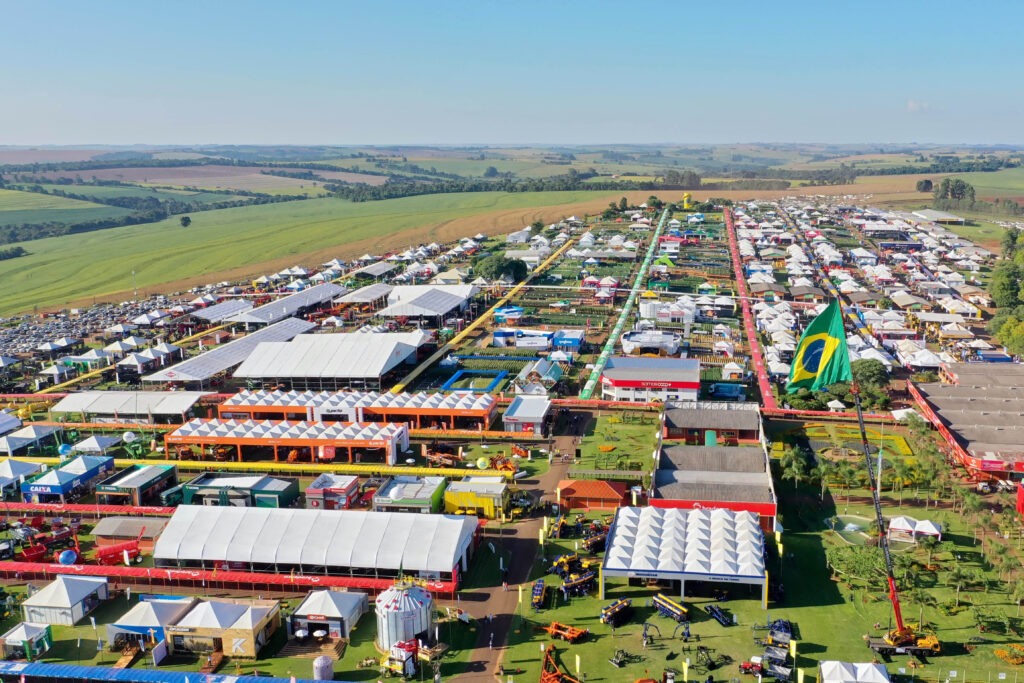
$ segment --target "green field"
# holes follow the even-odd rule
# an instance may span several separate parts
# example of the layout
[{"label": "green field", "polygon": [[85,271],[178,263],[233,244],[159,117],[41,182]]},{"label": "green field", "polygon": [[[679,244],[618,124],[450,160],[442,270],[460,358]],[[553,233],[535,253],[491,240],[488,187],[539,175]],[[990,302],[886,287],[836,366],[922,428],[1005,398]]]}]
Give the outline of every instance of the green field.
[{"label": "green field", "polygon": [[[0,294],[0,314],[64,305],[68,302],[132,289],[132,270],[140,291],[186,278],[209,275],[211,280],[223,279],[224,272],[237,268],[251,268],[275,259],[291,258],[300,263],[306,254],[327,253],[337,246],[337,256],[357,256],[364,251],[380,251],[396,243],[397,234],[416,228],[424,229],[414,239],[429,241],[436,233],[426,231],[459,218],[492,212],[523,210],[526,218],[533,207],[555,207],[608,197],[606,192],[578,192],[534,193],[473,193],[423,196],[357,204],[330,198],[216,210],[193,216],[191,228],[182,228],[177,217],[155,223],[33,241],[24,245],[31,255],[0,263],[0,280],[6,284]],[[467,229],[466,234],[489,227],[484,223]]]},{"label": "green field", "polygon": [[105,199],[129,197],[150,197],[163,201],[174,201],[198,203],[215,203],[243,199],[247,198],[237,195],[207,192],[198,192],[186,190],[160,189],[138,186],[71,185],[63,185],[43,184],[43,188],[49,191],[59,190],[73,194],[87,196],[99,199]]},{"label": "green field", "polygon": [[35,193],[0,189],[0,226],[56,222],[63,223],[72,223],[118,217],[130,214],[131,210],[60,197],[56,197]]},{"label": "green field", "polygon": [[977,198],[982,199],[988,197],[1024,197],[1024,167],[1018,167],[991,172],[966,173],[953,175],[949,177],[962,179],[975,187]]}]

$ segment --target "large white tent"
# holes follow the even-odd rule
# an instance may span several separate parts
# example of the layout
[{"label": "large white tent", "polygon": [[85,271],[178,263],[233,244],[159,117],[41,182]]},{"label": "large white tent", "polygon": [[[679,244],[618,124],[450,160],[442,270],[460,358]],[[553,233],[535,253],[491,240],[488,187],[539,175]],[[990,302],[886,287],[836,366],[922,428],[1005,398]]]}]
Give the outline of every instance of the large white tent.
[{"label": "large white tent", "polygon": [[763,555],[764,541],[757,514],[723,509],[696,509],[623,507],[618,510],[609,535],[603,567],[601,592],[604,593],[603,579],[612,576],[634,578],[638,577],[680,581],[684,592],[686,580],[738,583],[765,586],[766,576]]},{"label": "large white tent", "polygon": [[851,663],[832,660],[826,660],[819,663],[819,674],[818,679],[819,683],[889,683],[890,679],[884,664],[874,663]]},{"label": "large white tent", "polygon": [[280,322],[306,309],[326,303],[347,292],[345,287],[331,283],[323,283],[303,290],[256,308],[244,311],[230,317],[228,320],[247,324],[270,325]]},{"label": "large white tent", "polygon": [[180,418],[190,411],[194,404],[207,394],[203,392],[178,391],[174,392],[142,391],[84,391],[69,394],[58,402],[50,411],[59,414],[79,414],[115,418],[169,416]]},{"label": "large white tent", "polygon": [[321,391],[291,391],[243,390],[224,401],[223,406],[227,409],[237,406],[268,408],[290,408],[305,407],[308,420],[322,420],[325,414],[337,419],[354,422],[364,421],[364,408],[376,408],[383,412],[392,409],[421,409],[491,411],[497,400],[489,394],[478,394],[471,392],[454,392],[449,394],[403,393],[351,391],[347,392]]},{"label": "large white tent", "polygon": [[7,458],[0,462],[0,489],[5,489],[12,486],[18,487],[24,480],[42,470],[44,466],[37,463]]},{"label": "large white tent", "polygon": [[477,527],[477,518],[452,515],[416,514],[330,510],[181,506],[175,512],[155,545],[154,558],[158,567],[214,567],[218,562],[243,567],[247,570],[289,573],[394,577],[400,572],[430,578],[447,579],[458,565],[467,570],[470,549]]}]

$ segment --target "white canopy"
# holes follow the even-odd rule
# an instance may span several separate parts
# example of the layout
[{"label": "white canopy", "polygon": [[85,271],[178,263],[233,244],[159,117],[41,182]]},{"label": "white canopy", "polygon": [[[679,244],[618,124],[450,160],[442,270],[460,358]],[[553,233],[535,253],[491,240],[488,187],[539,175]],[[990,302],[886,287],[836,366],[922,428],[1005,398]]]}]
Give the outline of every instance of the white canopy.
[{"label": "white canopy", "polygon": [[477,518],[463,516],[330,510],[181,506],[176,510],[156,543],[154,557],[159,567],[191,561],[226,562],[279,567],[314,567],[331,571],[355,569],[426,572],[450,572],[464,556],[476,532]]},{"label": "white canopy", "polygon": [[709,581],[720,580],[761,585],[764,581],[763,536],[757,514],[723,509],[683,509],[647,507],[643,508],[625,507],[618,510],[608,541],[603,570],[606,575],[705,580]]},{"label": "white canopy", "polygon": [[69,608],[79,603],[102,586],[106,585],[108,580],[104,577],[60,575],[53,581],[23,601],[22,605],[28,606]]},{"label": "white canopy", "polygon": [[869,663],[850,663],[831,660],[826,660],[819,663],[819,683],[889,683],[889,677],[886,669],[883,664]]}]

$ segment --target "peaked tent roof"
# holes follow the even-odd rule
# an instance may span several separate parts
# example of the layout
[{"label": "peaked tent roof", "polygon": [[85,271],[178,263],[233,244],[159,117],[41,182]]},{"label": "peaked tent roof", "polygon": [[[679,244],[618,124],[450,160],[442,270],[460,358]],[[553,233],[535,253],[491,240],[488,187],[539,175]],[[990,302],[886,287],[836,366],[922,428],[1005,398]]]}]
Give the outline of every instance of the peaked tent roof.
[{"label": "peaked tent roof", "polygon": [[106,577],[77,576],[61,575],[25,600],[22,605],[49,607],[61,607],[68,608],[80,602],[100,587],[106,585],[108,581]]},{"label": "peaked tent roof", "polygon": [[167,600],[155,599],[141,601],[114,622],[114,626],[153,627],[160,627],[174,623],[189,610],[193,602],[187,599],[179,600]]}]

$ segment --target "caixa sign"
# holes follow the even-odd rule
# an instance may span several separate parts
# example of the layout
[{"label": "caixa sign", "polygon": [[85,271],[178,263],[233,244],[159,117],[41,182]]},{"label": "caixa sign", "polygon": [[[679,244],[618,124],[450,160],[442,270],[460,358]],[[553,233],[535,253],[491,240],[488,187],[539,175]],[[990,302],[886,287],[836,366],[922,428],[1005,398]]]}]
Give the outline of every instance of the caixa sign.
[{"label": "caixa sign", "polygon": [[29,485],[29,493],[52,493],[52,487],[45,485]]}]

